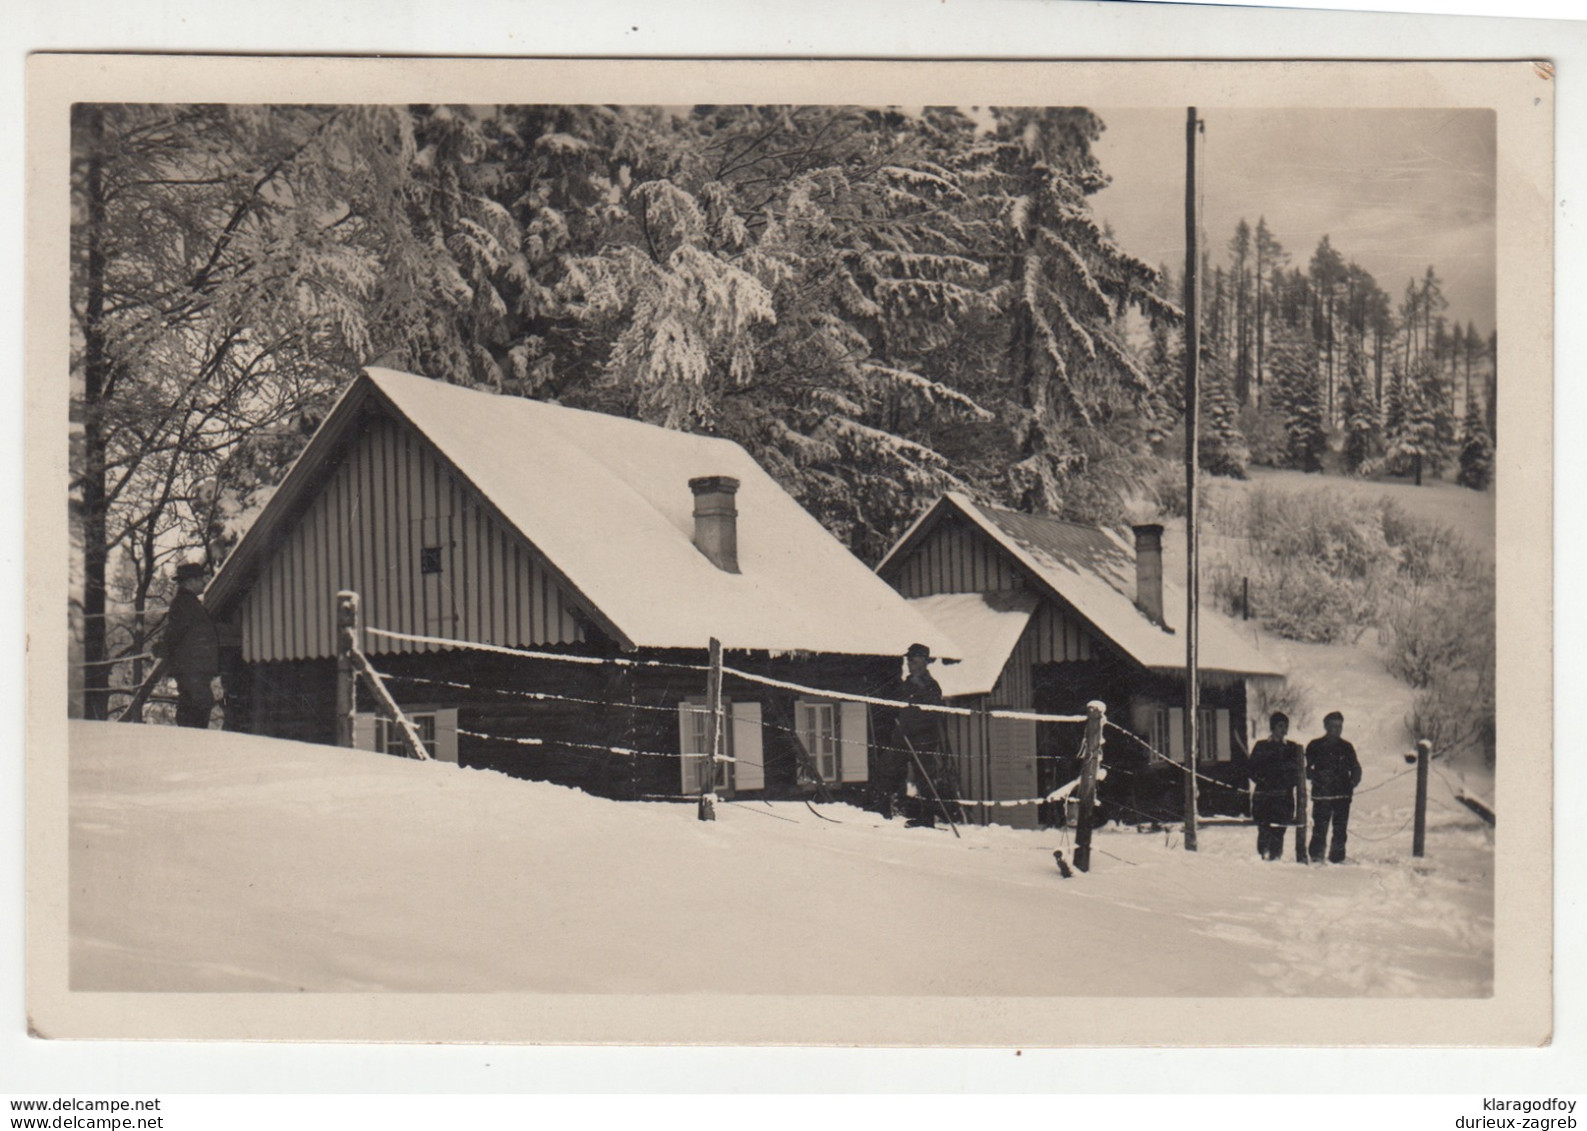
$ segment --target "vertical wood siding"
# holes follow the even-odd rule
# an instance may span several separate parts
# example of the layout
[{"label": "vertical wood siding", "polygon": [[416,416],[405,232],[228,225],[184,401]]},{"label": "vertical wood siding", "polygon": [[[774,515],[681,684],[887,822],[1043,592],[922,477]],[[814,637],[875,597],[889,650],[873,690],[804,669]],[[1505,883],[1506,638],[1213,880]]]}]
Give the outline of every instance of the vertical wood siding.
[{"label": "vertical wood siding", "polygon": [[981,533],[962,521],[944,520],[905,560],[892,570],[890,579],[904,596],[910,598],[952,593],[1023,589],[1025,585],[1002,549]]},{"label": "vertical wood siding", "polygon": [[[891,580],[906,599],[952,593],[1019,590],[1027,587],[1026,581],[1003,549],[965,522],[946,519],[892,572]],[[1028,641],[1033,647],[1030,663],[1090,660],[1093,654],[1093,635],[1081,621],[1050,600],[1042,600],[1020,647],[1023,651]],[[1016,705],[1013,700],[998,705]]]},{"label": "vertical wood siding", "polygon": [[1091,660],[1093,653],[1093,639],[1087,627],[1076,618],[1050,601],[1044,600],[1038,607],[1021,641],[1021,649],[1029,642],[1034,648],[1032,663],[1043,663]]},{"label": "vertical wood siding", "polygon": [[[375,416],[366,432],[354,441],[264,563],[242,604],[245,658],[253,663],[333,657],[335,592],[349,588],[361,594],[364,621],[367,626],[509,646],[537,646],[580,643],[584,637],[572,603],[523,540],[494,520],[469,488],[449,473],[424,440],[392,420]],[[436,651],[437,647],[368,637],[370,652]],[[428,546],[440,548],[441,573],[421,573],[421,551]]]}]

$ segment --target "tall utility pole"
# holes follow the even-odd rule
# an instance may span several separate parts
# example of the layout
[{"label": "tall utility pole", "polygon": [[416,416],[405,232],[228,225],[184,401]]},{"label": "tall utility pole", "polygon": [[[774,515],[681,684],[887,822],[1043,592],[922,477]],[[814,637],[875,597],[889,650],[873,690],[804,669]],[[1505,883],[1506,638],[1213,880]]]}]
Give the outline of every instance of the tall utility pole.
[{"label": "tall utility pole", "polygon": [[1186,635],[1186,688],[1183,726],[1186,767],[1184,786],[1185,850],[1197,851],[1197,806],[1196,773],[1198,742],[1199,677],[1198,666],[1199,604],[1199,572],[1197,531],[1198,412],[1197,405],[1200,345],[1198,222],[1196,171],[1196,140],[1199,124],[1195,107],[1190,107],[1187,114],[1185,215],[1186,245],[1185,289],[1185,387],[1187,614]]}]

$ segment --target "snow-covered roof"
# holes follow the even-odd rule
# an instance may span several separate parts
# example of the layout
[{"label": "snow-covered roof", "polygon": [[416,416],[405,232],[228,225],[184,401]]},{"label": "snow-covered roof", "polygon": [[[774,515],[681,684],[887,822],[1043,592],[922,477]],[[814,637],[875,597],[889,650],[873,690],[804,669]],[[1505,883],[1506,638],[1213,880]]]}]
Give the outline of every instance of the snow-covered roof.
[{"label": "snow-covered roof", "polygon": [[[945,656],[960,650],[823,528],[736,443],[518,397],[492,395],[397,371],[370,368],[366,377],[633,646],[702,648],[713,635],[727,648],[900,656],[916,640]],[[694,546],[692,477],[731,476],[741,483],[736,496],[739,575],[720,570]]]},{"label": "snow-covered roof", "polygon": [[[1040,515],[1031,515],[978,504],[962,494],[950,492],[904,536],[878,569],[882,572],[914,543],[946,505],[963,515],[1025,567],[1026,571],[1137,662],[1146,668],[1182,670],[1185,663],[1185,635],[1155,624],[1135,605],[1135,557],[1133,548],[1111,532]],[[1243,637],[1231,620],[1202,606],[1197,666],[1203,671],[1250,675],[1284,675],[1274,662]],[[1163,598],[1167,620],[1182,626],[1186,620],[1185,590],[1164,581]]]},{"label": "snow-covered roof", "polygon": [[936,664],[934,675],[946,698],[990,694],[1037,606],[1037,598],[1027,591],[1003,591],[987,593],[950,593],[911,599],[909,603],[959,645],[965,658],[962,662]]}]

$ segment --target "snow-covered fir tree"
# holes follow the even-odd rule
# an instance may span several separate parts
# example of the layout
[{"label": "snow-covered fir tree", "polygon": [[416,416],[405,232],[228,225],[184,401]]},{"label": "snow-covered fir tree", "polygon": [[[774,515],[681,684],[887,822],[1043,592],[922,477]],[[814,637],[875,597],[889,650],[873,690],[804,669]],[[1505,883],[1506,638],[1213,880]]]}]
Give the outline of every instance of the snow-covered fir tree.
[{"label": "snow-covered fir tree", "polygon": [[1088,197],[1108,182],[1090,149],[1103,125],[1091,112],[1080,108],[994,109],[996,127],[989,141],[967,154],[965,173],[976,215],[995,239],[983,252],[1001,265],[991,296],[1003,317],[1003,342],[987,343],[997,367],[990,376],[1001,387],[1014,450],[999,493],[1020,509],[1058,513],[1079,519],[1115,517],[1122,495],[1146,477],[1145,424],[1153,383],[1122,334],[1122,316],[1127,305],[1170,319],[1179,313],[1156,296],[1157,273],[1112,244],[1090,213]]},{"label": "snow-covered fir tree", "polygon": [[1424,474],[1436,470],[1443,461],[1445,449],[1440,446],[1440,416],[1444,409],[1442,393],[1429,354],[1422,354],[1416,358],[1399,382],[1398,428],[1386,435],[1386,459],[1390,468],[1398,473],[1411,475],[1416,485],[1422,485]]},{"label": "snow-covered fir tree", "polygon": [[1373,458],[1379,443],[1379,412],[1373,396],[1372,381],[1366,370],[1365,360],[1357,340],[1352,337],[1347,344],[1345,373],[1340,392],[1340,413],[1344,434],[1343,455],[1347,471],[1357,472]]},{"label": "snow-covered fir tree", "polygon": [[1201,467],[1211,474],[1241,479],[1245,478],[1249,460],[1249,450],[1245,438],[1238,425],[1238,412],[1229,373],[1224,359],[1215,352],[1205,358],[1199,374],[1199,398],[1198,457]]},{"label": "snow-covered fir tree", "polygon": [[1393,438],[1401,431],[1405,417],[1405,386],[1404,371],[1399,362],[1395,361],[1391,364],[1389,378],[1386,384],[1381,409],[1382,428],[1381,433],[1386,443],[1392,443]]},{"label": "snow-covered fir tree", "polygon": [[1493,479],[1494,448],[1488,432],[1480,403],[1474,399],[1469,401],[1463,427],[1464,439],[1459,455],[1458,484],[1479,491],[1485,490]]},{"label": "snow-covered fir tree", "polygon": [[1326,443],[1323,396],[1316,350],[1308,326],[1304,324],[1297,326],[1281,325],[1276,328],[1270,356],[1275,401],[1282,415],[1288,440],[1288,460],[1292,467],[1309,472],[1321,470]]}]

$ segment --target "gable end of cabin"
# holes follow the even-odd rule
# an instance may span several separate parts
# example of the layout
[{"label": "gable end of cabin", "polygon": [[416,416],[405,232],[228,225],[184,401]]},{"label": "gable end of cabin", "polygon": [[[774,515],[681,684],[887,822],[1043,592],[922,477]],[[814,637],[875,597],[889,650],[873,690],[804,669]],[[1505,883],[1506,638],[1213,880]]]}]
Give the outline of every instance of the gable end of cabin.
[{"label": "gable end of cabin", "polygon": [[[376,403],[365,406],[338,448],[329,455],[262,557],[232,613],[242,639],[244,661],[255,663],[333,658],[336,592],[347,589],[359,593],[364,626],[405,633],[515,647],[583,644],[599,631],[526,538],[506,524],[421,433]],[[431,651],[437,646],[365,635],[369,653]]]}]

